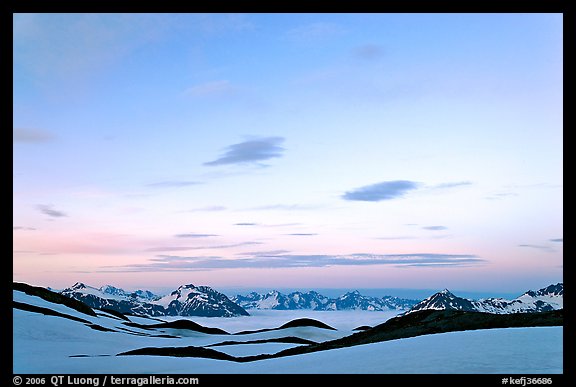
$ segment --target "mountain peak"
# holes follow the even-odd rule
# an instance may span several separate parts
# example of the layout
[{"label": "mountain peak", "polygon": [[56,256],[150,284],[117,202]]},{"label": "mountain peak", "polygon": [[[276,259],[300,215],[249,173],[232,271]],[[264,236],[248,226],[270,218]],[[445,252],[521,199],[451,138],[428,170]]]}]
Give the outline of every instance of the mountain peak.
[{"label": "mountain peak", "polygon": [[541,312],[563,308],[563,284],[559,283],[536,291],[530,290],[514,300],[507,300],[500,298],[492,298],[477,300],[470,300],[456,296],[446,289],[436,293],[414,306],[408,313],[410,313],[421,310],[453,310],[472,311],[499,314],[530,312]]},{"label": "mountain peak", "polygon": [[109,294],[113,294],[124,293],[124,290],[111,285],[103,285],[99,290],[103,293]]},{"label": "mountain peak", "polygon": [[170,294],[163,297],[157,296],[148,290],[137,290],[133,292],[127,292],[120,288],[110,285],[105,285],[98,289],[81,283],[76,283],[73,287],[63,290],[61,294],[81,301],[93,308],[105,308],[115,310],[122,313],[128,313],[152,316],[190,316],[227,317],[249,315],[245,310],[231,301],[223,294],[207,286],[196,286],[192,284],[181,285]]},{"label": "mountain peak", "polygon": [[470,300],[455,296],[447,288],[441,291],[436,293],[414,306],[408,313],[415,311],[431,309],[436,310],[455,310],[472,311],[476,310],[473,304]]},{"label": "mountain peak", "polygon": [[86,289],[87,287],[84,283],[78,282],[77,282],[70,288],[68,289],[73,290],[75,290]]}]

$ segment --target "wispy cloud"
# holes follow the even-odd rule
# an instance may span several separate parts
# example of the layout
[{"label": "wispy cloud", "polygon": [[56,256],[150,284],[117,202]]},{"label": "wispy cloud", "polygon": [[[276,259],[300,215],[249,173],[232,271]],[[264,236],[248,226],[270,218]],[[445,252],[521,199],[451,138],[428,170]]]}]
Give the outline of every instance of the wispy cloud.
[{"label": "wispy cloud", "polygon": [[290,253],[291,251],[287,250],[280,249],[276,250],[260,251],[246,252],[242,252],[235,254],[238,256],[254,257],[271,256],[281,255]]},{"label": "wispy cloud", "polygon": [[427,230],[436,231],[447,230],[448,228],[444,226],[439,225],[436,225],[432,226],[427,226],[421,227],[422,229]]},{"label": "wispy cloud", "polygon": [[14,15],[14,24],[15,66],[26,69],[32,75],[44,80],[55,79],[62,82],[83,80],[145,45],[156,41],[169,29],[175,28],[170,23],[165,21],[166,17],[152,14],[99,14],[95,13],[83,14],[21,14]]},{"label": "wispy cloud", "polygon": [[179,234],[173,235],[177,238],[203,238],[219,236],[220,235],[212,234],[208,234],[190,233],[182,233],[184,234]]},{"label": "wispy cloud", "polygon": [[289,236],[314,236],[319,235],[316,233],[292,233],[288,234],[285,235]]},{"label": "wispy cloud", "polygon": [[366,44],[355,47],[352,51],[355,57],[365,60],[371,61],[376,60],[380,58],[384,55],[384,50],[382,46],[375,44]]},{"label": "wispy cloud", "polygon": [[361,187],[345,193],[342,198],[346,200],[357,201],[367,201],[374,202],[399,198],[404,197],[406,193],[417,190],[427,192],[442,191],[459,187],[471,185],[473,183],[466,181],[441,183],[434,185],[428,185],[418,182],[406,180],[397,180],[393,181],[386,181]]},{"label": "wispy cloud", "polygon": [[269,210],[290,211],[300,211],[313,210],[318,209],[323,207],[319,205],[290,204],[274,204],[276,205],[271,205],[254,207],[249,209],[251,211],[265,211]]},{"label": "wispy cloud", "polygon": [[319,42],[334,38],[343,35],[346,31],[343,27],[335,23],[323,22],[316,22],[296,27],[287,31],[285,37],[289,40],[302,43],[310,43]]},{"label": "wispy cloud", "polygon": [[236,223],[233,225],[238,226],[257,226],[258,224],[259,223],[243,222],[239,222],[241,223]]},{"label": "wispy cloud", "polygon": [[218,80],[216,81],[206,82],[192,86],[185,90],[184,93],[189,96],[198,97],[215,96],[230,95],[236,90],[228,80]]},{"label": "wispy cloud", "polygon": [[188,210],[185,212],[214,212],[223,211],[227,210],[227,207],[223,206],[208,206],[206,207],[196,208],[194,209]]},{"label": "wispy cloud", "polygon": [[343,199],[353,201],[368,201],[373,202],[385,200],[389,200],[402,197],[408,192],[417,189],[421,184],[417,182],[404,180],[399,180],[395,181],[387,181],[371,185],[361,187],[345,193],[342,197]]},{"label": "wispy cloud", "polygon": [[484,264],[484,260],[475,255],[467,254],[446,254],[426,253],[404,254],[390,254],[384,255],[363,253],[347,255],[295,255],[273,252],[269,254],[262,252],[257,255],[245,256],[235,259],[228,259],[220,257],[159,255],[150,259],[148,263],[119,266],[110,266],[102,267],[102,271],[128,272],[190,271],[239,268],[284,268],[307,267],[350,266],[391,265],[401,267],[411,266],[438,267],[453,267],[472,266]]},{"label": "wispy cloud", "polygon": [[550,242],[563,242],[563,238],[556,238],[554,239],[549,239]]},{"label": "wispy cloud", "polygon": [[409,240],[418,239],[417,237],[413,236],[394,236],[390,237],[377,237],[373,239],[382,240]]},{"label": "wispy cloud", "polygon": [[544,245],[526,244],[519,244],[518,247],[521,247],[535,249],[545,252],[555,252],[555,251],[552,247]]},{"label": "wispy cloud", "polygon": [[16,230],[23,231],[34,231],[38,229],[32,227],[14,226],[13,229],[15,232]]},{"label": "wispy cloud", "polygon": [[259,245],[263,242],[248,241],[250,242],[244,242],[232,244],[217,245],[209,246],[167,246],[151,248],[144,250],[150,252],[180,251],[200,250],[219,249],[224,249],[233,248],[251,245]]},{"label": "wispy cloud", "polygon": [[438,184],[430,187],[430,188],[435,189],[449,189],[459,187],[472,185],[472,182],[468,181],[461,181],[459,182],[450,182]]},{"label": "wispy cloud", "polygon": [[152,183],[146,184],[147,187],[156,188],[174,188],[183,187],[201,184],[200,182],[192,181],[186,181],[175,180],[171,181],[163,181]]},{"label": "wispy cloud", "polygon": [[[197,14],[187,15],[186,24],[198,29],[202,32],[210,34],[236,33],[254,30],[255,26],[249,18],[248,14],[241,14],[223,13],[221,14]],[[190,16],[192,20],[188,19]]]},{"label": "wispy cloud", "polygon": [[259,162],[275,158],[281,157],[285,149],[280,146],[285,140],[283,137],[255,137],[255,138],[239,143],[228,146],[225,153],[215,160],[203,164],[207,166],[214,166],[236,164],[258,164]]},{"label": "wispy cloud", "polygon": [[55,136],[49,132],[43,130],[26,128],[13,128],[13,143],[44,143],[49,142],[55,139]]},{"label": "wispy cloud", "polygon": [[504,192],[502,193],[496,193],[485,197],[485,199],[490,200],[500,200],[509,197],[514,197],[519,195],[516,193],[508,192]]},{"label": "wispy cloud", "polygon": [[61,211],[53,209],[52,205],[39,204],[36,207],[40,212],[51,217],[59,218],[60,217],[65,217],[68,215],[67,214]]}]

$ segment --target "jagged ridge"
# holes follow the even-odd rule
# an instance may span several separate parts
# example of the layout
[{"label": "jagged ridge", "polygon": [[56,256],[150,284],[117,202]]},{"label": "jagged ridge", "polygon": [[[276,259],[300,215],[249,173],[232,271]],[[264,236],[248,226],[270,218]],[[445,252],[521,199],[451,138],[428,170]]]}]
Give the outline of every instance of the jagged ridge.
[{"label": "jagged ridge", "polygon": [[369,310],[374,311],[397,310],[407,310],[419,302],[416,300],[402,299],[397,297],[385,296],[381,298],[365,296],[361,295],[358,291],[349,292],[337,298],[333,299],[329,298],[314,291],[304,292],[293,292],[287,295],[277,291],[273,291],[263,294],[252,292],[245,296],[239,295],[232,298],[234,302],[246,309],[263,309],[286,310],[304,309],[319,310]]},{"label": "jagged ridge", "polygon": [[513,300],[508,300],[500,298],[491,298],[476,300],[470,300],[456,296],[446,289],[431,296],[412,307],[406,314],[422,310],[455,310],[477,312],[483,312],[497,314],[541,312],[563,309],[563,283],[559,283],[536,291],[529,290],[519,297]]},{"label": "jagged ridge", "polygon": [[77,283],[71,287],[63,290],[61,294],[80,301],[93,308],[114,310],[124,314],[130,314],[150,316],[194,316],[217,317],[229,317],[245,315],[249,315],[243,308],[237,305],[224,295],[207,286],[195,286],[191,284],[181,286],[167,296],[161,297],[156,295],[149,291],[138,290],[134,292],[128,292],[110,285],[99,288],[88,286],[82,283]]}]

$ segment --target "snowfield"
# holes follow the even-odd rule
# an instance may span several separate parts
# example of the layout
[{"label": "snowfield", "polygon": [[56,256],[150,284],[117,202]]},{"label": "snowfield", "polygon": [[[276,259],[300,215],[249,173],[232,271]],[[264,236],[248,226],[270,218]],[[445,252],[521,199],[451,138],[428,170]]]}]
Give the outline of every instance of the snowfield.
[{"label": "snowfield", "polygon": [[[108,332],[92,329],[84,323],[54,316],[14,309],[13,329],[13,373],[158,373],[163,374],[250,373],[515,373],[521,374],[538,373],[563,373],[563,327],[513,328],[444,333],[390,341],[245,363],[198,358],[182,358],[151,356],[114,356],[119,353],[145,347],[163,347],[206,346],[227,341],[243,342],[291,336],[319,342],[350,335],[353,328],[363,325],[375,326],[391,317],[396,313],[360,311],[318,312],[301,310],[291,311],[254,311],[252,316],[225,318],[188,318],[204,326],[220,328],[232,333],[241,331],[274,328],[297,318],[306,317],[319,320],[339,330],[335,331],[308,326],[239,335],[207,334],[176,329],[162,329],[163,334],[173,334],[181,337],[153,337],[160,332],[125,326],[121,320],[100,311],[98,317],[89,316],[66,307],[15,291],[13,300],[50,309],[89,321],[102,327],[122,331]],[[301,344],[268,342],[214,346],[208,348],[235,356],[275,353]],[[157,324],[160,320],[130,317],[132,321],[143,324]]]}]

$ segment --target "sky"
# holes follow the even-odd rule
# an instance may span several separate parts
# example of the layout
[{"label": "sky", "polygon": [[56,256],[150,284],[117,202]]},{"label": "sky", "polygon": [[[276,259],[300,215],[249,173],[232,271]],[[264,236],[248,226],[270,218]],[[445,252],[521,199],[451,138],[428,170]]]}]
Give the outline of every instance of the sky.
[{"label": "sky", "polygon": [[563,281],[562,14],[14,14],[13,23],[13,280],[62,289],[78,281],[97,286],[110,283],[127,289],[173,287],[190,283],[218,288],[387,288],[484,290],[518,292]]}]

